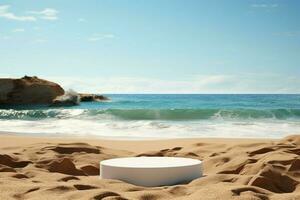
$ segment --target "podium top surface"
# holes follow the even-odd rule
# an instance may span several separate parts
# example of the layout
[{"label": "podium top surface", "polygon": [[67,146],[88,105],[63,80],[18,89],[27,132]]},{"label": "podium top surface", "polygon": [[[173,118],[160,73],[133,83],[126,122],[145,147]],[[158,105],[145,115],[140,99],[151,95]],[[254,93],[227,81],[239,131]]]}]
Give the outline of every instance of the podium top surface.
[{"label": "podium top surface", "polygon": [[121,167],[128,168],[166,168],[183,167],[192,166],[201,164],[201,161],[196,159],[177,157],[128,157],[124,158],[118,158],[100,161],[100,165],[115,167],[118,167],[123,168]]}]

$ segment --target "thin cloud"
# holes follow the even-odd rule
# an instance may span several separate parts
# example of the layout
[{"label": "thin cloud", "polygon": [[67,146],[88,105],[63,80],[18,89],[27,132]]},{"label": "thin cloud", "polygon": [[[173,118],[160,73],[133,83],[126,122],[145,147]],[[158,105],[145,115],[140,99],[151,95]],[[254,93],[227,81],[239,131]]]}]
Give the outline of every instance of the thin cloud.
[{"label": "thin cloud", "polygon": [[32,42],[37,43],[44,43],[48,41],[45,39],[37,39]]},{"label": "thin cloud", "polygon": [[86,22],[86,19],[82,18],[80,18],[79,17],[78,22]]},{"label": "thin cloud", "polygon": [[36,26],[32,28],[34,29],[32,30],[37,30],[37,31],[41,29],[40,27]]},{"label": "thin cloud", "polygon": [[274,35],[279,36],[291,37],[300,36],[300,31],[287,31],[283,32],[278,32],[274,33]]},{"label": "thin cloud", "polygon": [[18,32],[25,32],[25,29],[21,28],[18,28],[13,30],[11,31],[15,33]]},{"label": "thin cloud", "polygon": [[73,89],[79,92],[113,93],[142,93],[167,93],[242,93],[300,93],[300,81],[297,77],[293,77],[278,75],[263,74],[225,75],[220,74],[218,75],[202,75],[186,80],[168,80],[137,77],[90,77],[86,78],[82,77],[47,77],[48,79],[59,83],[66,89]]},{"label": "thin cloud", "polygon": [[280,5],[276,4],[252,4],[251,7],[254,8],[276,8]]},{"label": "thin cloud", "polygon": [[106,39],[113,39],[117,37],[113,34],[95,34],[89,38],[87,38],[89,39],[87,40],[92,42]]},{"label": "thin cloud", "polygon": [[8,40],[11,39],[11,36],[0,36],[0,39],[4,40]]},{"label": "thin cloud", "polygon": [[22,21],[36,21],[36,18],[33,16],[19,16],[11,12],[9,12],[10,5],[1,5],[0,8],[0,18],[4,18],[9,20]]},{"label": "thin cloud", "polygon": [[46,9],[39,11],[28,11],[28,13],[35,15],[42,19],[47,20],[57,20],[58,18],[58,16],[57,16],[59,12],[55,9],[51,8],[46,8]]},{"label": "thin cloud", "polygon": [[229,81],[233,78],[231,76],[227,75],[211,75],[209,76],[198,76],[196,79],[196,80],[198,84],[199,85],[203,86],[210,85],[221,84]]}]

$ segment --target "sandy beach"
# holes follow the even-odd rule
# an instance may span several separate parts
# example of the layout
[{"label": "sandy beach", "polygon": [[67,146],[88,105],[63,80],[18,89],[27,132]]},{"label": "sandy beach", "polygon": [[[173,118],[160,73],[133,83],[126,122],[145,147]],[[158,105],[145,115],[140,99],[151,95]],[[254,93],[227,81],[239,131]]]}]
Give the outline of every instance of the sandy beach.
[{"label": "sandy beach", "polygon": [[[119,140],[41,137],[19,136],[11,134],[1,134],[0,139],[0,199],[103,199],[107,200],[136,199],[141,200],[176,199],[286,199],[300,199],[300,135],[289,136],[280,140],[246,139],[180,139],[158,140]],[[106,159],[127,156],[176,156],[193,158],[203,160],[204,168],[204,176],[189,183],[171,186],[147,188],[133,185],[115,180],[99,180],[99,161]]]}]

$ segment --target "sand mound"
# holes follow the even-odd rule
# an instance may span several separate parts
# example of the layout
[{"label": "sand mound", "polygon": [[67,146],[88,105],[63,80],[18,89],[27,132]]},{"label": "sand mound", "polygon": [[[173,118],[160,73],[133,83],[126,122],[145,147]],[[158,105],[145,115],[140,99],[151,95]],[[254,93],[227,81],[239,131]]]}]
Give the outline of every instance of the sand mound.
[{"label": "sand mound", "polygon": [[0,154],[0,164],[8,166],[14,168],[21,168],[25,167],[30,163],[32,162],[29,161],[16,161],[19,160],[8,155],[2,154]]},{"label": "sand mound", "polygon": [[263,169],[255,176],[250,180],[249,185],[260,187],[276,193],[289,193],[294,191],[298,183],[299,182],[295,180],[286,175],[283,174],[278,171],[271,166],[267,166]]},{"label": "sand mound", "polygon": [[292,135],[290,136],[289,136],[283,139],[282,142],[283,143],[290,143],[298,146],[299,148],[300,143],[300,139],[299,135]]},{"label": "sand mound", "polygon": [[118,197],[119,199],[120,195],[118,193],[107,191],[103,192],[102,192],[95,196],[94,197],[93,199],[97,200],[101,200],[105,198],[106,199],[108,199],[108,197]]},{"label": "sand mound", "polygon": [[61,144],[58,146],[52,147],[54,148],[48,148],[58,153],[63,154],[70,154],[78,152],[91,153],[99,154],[100,152],[101,151],[97,148],[84,143],[83,143],[76,144]]},{"label": "sand mound", "polygon": [[66,177],[61,178],[57,181],[62,181],[66,182],[72,180],[80,180],[78,177],[74,176],[68,176]]},{"label": "sand mound", "polygon": [[17,171],[13,168],[3,165],[0,164],[0,172],[15,172]]},{"label": "sand mound", "polygon": [[78,190],[87,190],[99,188],[96,186],[87,185],[79,184],[75,184],[74,187]]},{"label": "sand mound", "polygon": [[50,171],[48,172],[57,172],[65,174],[74,175],[85,175],[83,171],[77,169],[74,164],[71,160],[67,158],[63,158],[63,159],[54,160],[45,167]]},{"label": "sand mound", "polygon": [[293,161],[290,166],[288,171],[292,171],[299,172],[300,174],[300,159],[297,159],[293,160]]},{"label": "sand mound", "polygon": [[[51,199],[55,198],[68,199],[84,199],[123,200],[127,199],[148,200],[173,199],[193,199],[197,200],[218,199],[248,199],[259,200],[300,199],[300,142],[300,136],[291,136],[278,141],[252,140],[215,140],[195,139],[187,141],[175,140],[155,142],[143,141],[121,141],[123,150],[119,147],[109,148],[102,146],[94,146],[87,143],[37,143],[32,145],[7,148],[0,148],[0,199]],[[125,156],[180,156],[194,158],[203,160],[204,170],[204,176],[189,183],[172,186],[149,188],[136,186],[116,180],[99,180],[99,161],[106,159]],[[152,147],[150,151],[143,150],[148,145]],[[136,152],[131,152],[127,149],[136,149]],[[108,141],[106,146],[111,146]]]},{"label": "sand mound", "polygon": [[100,169],[99,171],[99,167],[96,167],[92,165],[85,165],[87,166],[83,166],[80,168],[85,174],[90,175],[99,175]]}]

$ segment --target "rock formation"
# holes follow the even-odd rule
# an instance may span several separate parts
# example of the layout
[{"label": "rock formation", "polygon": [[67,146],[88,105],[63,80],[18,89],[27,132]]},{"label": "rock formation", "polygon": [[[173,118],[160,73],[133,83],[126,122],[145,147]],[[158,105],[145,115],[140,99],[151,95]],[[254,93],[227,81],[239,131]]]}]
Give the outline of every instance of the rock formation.
[{"label": "rock formation", "polygon": [[51,105],[52,106],[70,106],[79,105],[80,101],[80,97],[79,94],[72,90],[68,90],[64,95],[56,97],[53,101]]},{"label": "rock formation", "polygon": [[18,79],[4,78],[0,78],[0,105],[25,105],[44,104],[54,106],[71,106],[78,105],[80,102],[101,101],[109,100],[110,99],[102,95],[90,94],[79,94],[74,91],[70,90],[66,92],[64,90],[61,86],[56,83],[41,79],[35,76],[31,77],[29,76],[25,76],[22,78]]},{"label": "rock formation", "polygon": [[59,85],[53,82],[37,78],[36,76],[31,77],[27,76],[23,76],[25,77],[18,79],[14,79],[6,78],[0,79],[0,105],[7,105],[30,104],[50,104],[56,97],[64,94],[64,89]]},{"label": "rock formation", "polygon": [[80,101],[83,102],[98,101],[104,101],[109,100],[109,98],[102,95],[90,94],[81,94],[83,93],[79,94],[80,98]]}]

